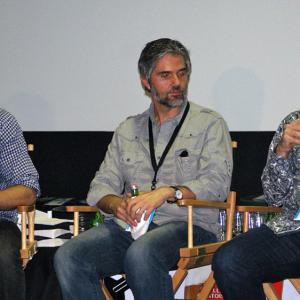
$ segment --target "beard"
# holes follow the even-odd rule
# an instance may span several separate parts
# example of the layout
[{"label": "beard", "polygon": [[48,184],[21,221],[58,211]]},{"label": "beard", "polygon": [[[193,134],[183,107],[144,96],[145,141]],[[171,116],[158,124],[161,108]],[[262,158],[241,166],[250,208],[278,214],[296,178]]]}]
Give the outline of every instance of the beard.
[{"label": "beard", "polygon": [[174,97],[169,96],[169,92],[165,95],[161,95],[157,92],[156,88],[152,86],[151,90],[151,94],[154,99],[159,103],[169,108],[173,108],[180,107],[187,101],[187,90],[181,91],[180,90],[180,88],[172,88],[170,92],[170,93],[174,92],[181,92],[181,95]]}]

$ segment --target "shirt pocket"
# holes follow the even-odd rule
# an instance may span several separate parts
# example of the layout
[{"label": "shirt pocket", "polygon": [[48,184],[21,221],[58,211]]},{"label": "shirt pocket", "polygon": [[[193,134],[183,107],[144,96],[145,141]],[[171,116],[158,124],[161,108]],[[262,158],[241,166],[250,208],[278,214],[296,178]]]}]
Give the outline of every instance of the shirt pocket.
[{"label": "shirt pocket", "polygon": [[[196,179],[198,174],[198,170],[201,168],[200,164],[201,150],[197,150],[193,149],[194,150],[186,149],[179,149],[181,150],[176,150],[175,154],[176,156],[177,174],[179,180],[182,181],[179,179],[184,179],[183,181]],[[182,154],[184,151],[185,155],[183,157]]]},{"label": "shirt pocket", "polygon": [[126,152],[121,152],[121,164],[122,174],[124,175],[125,181],[131,183],[135,181],[139,176],[142,172],[143,164],[145,160],[145,156],[143,153],[135,151],[124,151]]}]

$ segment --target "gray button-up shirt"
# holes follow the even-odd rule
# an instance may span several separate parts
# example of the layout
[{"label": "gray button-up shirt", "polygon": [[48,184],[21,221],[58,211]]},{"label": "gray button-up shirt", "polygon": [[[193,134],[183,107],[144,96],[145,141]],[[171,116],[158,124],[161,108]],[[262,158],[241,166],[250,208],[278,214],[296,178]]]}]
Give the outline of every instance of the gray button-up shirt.
[{"label": "gray button-up shirt", "polygon": [[[197,198],[208,199],[217,199],[221,201],[225,199],[230,187],[232,168],[232,157],[231,140],[226,123],[220,115],[213,111],[190,102],[190,110],[178,134],[157,175],[157,186],[183,185],[188,187],[196,194]],[[185,105],[182,109],[181,113],[174,118],[168,120],[159,126],[155,123],[152,104],[149,109],[143,113],[129,118],[119,125],[108,148],[105,158],[91,184],[87,199],[89,205],[95,205],[104,196],[108,194],[121,195],[125,186],[125,192],[130,192],[130,186],[133,182],[138,185],[140,191],[149,191],[154,174],[151,163],[149,145],[148,120],[150,115],[152,120],[156,159],[159,160],[175,128],[180,121]],[[158,224],[162,224],[172,221],[186,221],[186,209],[165,202],[161,207],[157,208],[153,221]],[[194,209],[194,223],[212,232],[217,233],[218,226],[217,221],[218,213],[215,209]]]},{"label": "gray button-up shirt", "polygon": [[276,207],[282,206],[283,211],[281,214],[277,214],[267,225],[276,233],[284,233],[294,231],[300,229],[300,222],[293,220],[295,214],[300,205],[300,146],[295,146],[290,152],[287,159],[280,156],[276,155],[275,151],[276,147],[281,139],[283,132],[284,126],[292,121],[300,118],[300,111],[295,111],[287,116],[280,124],[276,132],[270,145],[267,162],[262,175],[262,183],[266,200],[269,205],[278,206]]}]

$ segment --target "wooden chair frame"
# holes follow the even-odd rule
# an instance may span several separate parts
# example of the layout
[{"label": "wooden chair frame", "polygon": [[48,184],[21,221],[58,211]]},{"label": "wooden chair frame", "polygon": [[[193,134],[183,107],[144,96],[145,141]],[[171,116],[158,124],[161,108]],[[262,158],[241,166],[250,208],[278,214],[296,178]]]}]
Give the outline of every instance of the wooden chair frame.
[{"label": "wooden chair frame", "polygon": [[35,210],[35,206],[33,205],[24,206],[26,205],[22,206],[18,206],[17,208],[18,212],[21,216],[21,244],[20,255],[22,262],[23,267],[24,269],[27,263],[33,256],[37,251],[37,243],[34,239],[34,228]]},{"label": "wooden chair frame", "polygon": [[[236,192],[229,192],[226,202],[211,201],[196,199],[184,199],[177,202],[180,207],[187,207],[188,211],[188,244],[186,248],[180,248],[180,258],[177,267],[178,267],[172,279],[174,295],[187,275],[189,269],[204,266],[210,265],[214,254],[223,244],[232,239],[232,233],[234,216],[236,201]],[[198,208],[206,208],[225,209],[227,214],[226,223],[226,240],[224,241],[196,246],[193,245],[193,207]],[[213,272],[211,272],[208,278],[204,283],[201,291],[197,294],[197,298],[202,300],[207,299],[213,288],[215,283],[213,276]]]}]

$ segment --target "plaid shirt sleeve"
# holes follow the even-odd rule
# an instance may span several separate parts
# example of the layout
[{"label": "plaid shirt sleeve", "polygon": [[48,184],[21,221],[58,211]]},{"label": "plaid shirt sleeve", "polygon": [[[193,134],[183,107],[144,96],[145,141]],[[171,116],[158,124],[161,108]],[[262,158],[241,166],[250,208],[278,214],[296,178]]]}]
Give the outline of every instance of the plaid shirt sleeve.
[{"label": "plaid shirt sleeve", "polygon": [[[39,197],[40,193],[40,189],[38,179],[38,174],[31,160],[27,150],[27,146],[21,129],[16,119],[9,113],[4,110],[0,109],[0,189],[2,190],[15,185],[23,185],[34,189]],[[0,211],[0,218],[3,217],[10,219],[9,215],[9,211]]]}]

